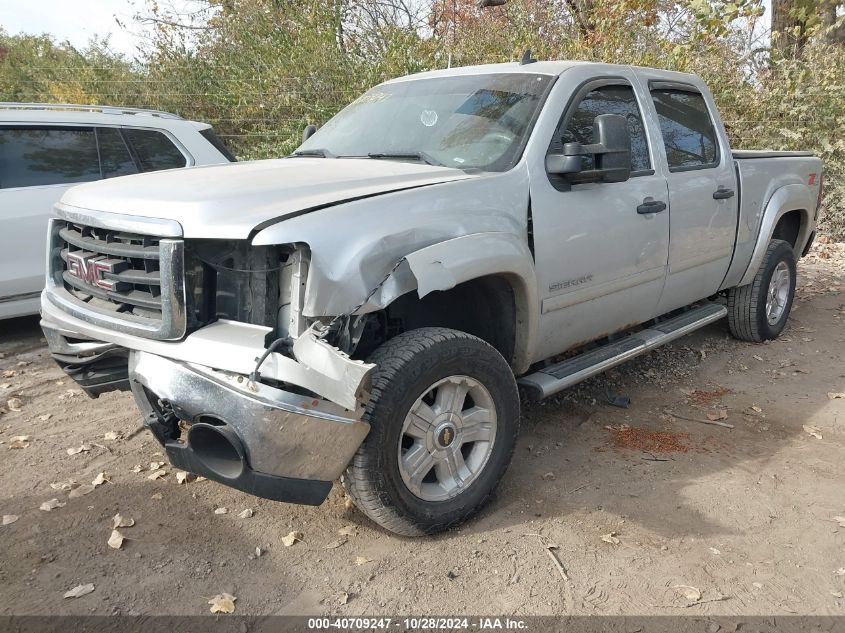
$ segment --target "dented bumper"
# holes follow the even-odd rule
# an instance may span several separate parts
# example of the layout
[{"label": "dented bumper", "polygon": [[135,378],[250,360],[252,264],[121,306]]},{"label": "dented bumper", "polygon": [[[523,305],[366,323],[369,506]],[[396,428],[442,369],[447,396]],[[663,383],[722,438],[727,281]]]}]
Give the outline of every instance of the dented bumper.
[{"label": "dented bumper", "polygon": [[148,426],[164,446],[173,465],[259,496],[297,503],[320,504],[369,431],[369,425],[361,419],[373,365],[353,360],[309,330],[293,341],[293,358],[272,352],[260,367],[261,383],[248,379],[265,348],[269,328],[232,321],[218,321],[174,342],[146,339],[102,328],[59,310],[50,301],[42,300],[42,325],[53,356],[69,364],[92,367],[106,358],[122,358],[127,371],[120,386],[128,384]]},{"label": "dented bumper", "polygon": [[131,352],[129,363],[132,392],[148,426],[165,447],[169,459],[176,466],[259,496],[281,501],[316,505],[324,500],[334,480],[340,476],[369,430],[369,425],[357,416],[326,400],[251,383],[244,376],[179,362],[144,352]]}]

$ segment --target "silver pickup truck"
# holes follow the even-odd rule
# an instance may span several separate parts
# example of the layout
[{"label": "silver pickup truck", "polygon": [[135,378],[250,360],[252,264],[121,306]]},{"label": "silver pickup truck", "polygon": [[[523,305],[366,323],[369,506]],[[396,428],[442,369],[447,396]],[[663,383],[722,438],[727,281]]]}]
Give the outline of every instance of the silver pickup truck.
[{"label": "silver pickup truck", "polygon": [[129,387],[149,427],[175,466],[256,495],[287,502],[321,504],[338,476],[357,507],[385,528],[407,536],[441,531],[471,516],[490,497],[513,455],[519,425],[520,397],[542,398],[723,317],[735,338],[760,342],[780,335],[793,300],[797,261],[812,243],[822,189],[822,162],[807,153],[732,151],[710,92],[695,76],[644,68],[561,61],[456,68],[394,79],[369,90],[317,131],[308,127],[302,146],[288,158],[129,176],[75,187],[63,196],[49,231],[47,285],[42,298],[42,326],[56,360],[91,394]]}]

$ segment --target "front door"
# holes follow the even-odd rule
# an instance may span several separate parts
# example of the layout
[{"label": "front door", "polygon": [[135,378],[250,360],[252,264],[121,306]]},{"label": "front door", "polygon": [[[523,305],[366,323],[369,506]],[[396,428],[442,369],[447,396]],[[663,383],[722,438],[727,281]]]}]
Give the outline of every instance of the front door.
[{"label": "front door", "polygon": [[[532,174],[531,197],[537,275],[541,302],[540,347],[541,355],[547,356],[643,322],[655,316],[666,273],[669,239],[668,190],[663,172],[654,170],[654,156],[649,144],[648,123],[642,116],[643,108],[627,74],[617,77],[605,77],[591,81],[586,76],[583,86],[562,115],[549,147],[549,152],[559,151],[566,142],[593,143],[593,120],[600,114],[620,114],[628,120],[632,144],[631,179],[620,183],[569,184],[564,177],[545,174]],[[567,81],[577,80],[573,75],[584,71],[578,69],[567,72]],[[584,158],[584,168],[589,169],[592,158]]]}]

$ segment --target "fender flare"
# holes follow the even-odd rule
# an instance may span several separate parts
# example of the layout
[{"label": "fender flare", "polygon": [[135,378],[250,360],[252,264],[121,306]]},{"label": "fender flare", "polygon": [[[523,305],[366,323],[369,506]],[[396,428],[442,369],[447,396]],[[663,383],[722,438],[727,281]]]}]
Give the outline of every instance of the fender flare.
[{"label": "fender flare", "polygon": [[501,232],[486,232],[467,235],[443,241],[423,248],[406,255],[405,259],[416,281],[418,296],[421,298],[434,291],[451,289],[460,284],[475,279],[497,275],[506,277],[514,292],[516,313],[514,357],[511,364],[516,374],[524,373],[529,367],[538,330],[539,322],[537,284],[533,257],[526,243],[513,234]]},{"label": "fender flare", "polygon": [[743,286],[752,282],[761,264],[767,248],[778,222],[786,213],[797,210],[802,212],[801,224],[795,246],[795,251],[800,254],[809,237],[813,224],[810,210],[815,208],[815,200],[810,189],[804,184],[790,184],[778,188],[770,198],[764,209],[751,259],[745,272],[736,286]]}]

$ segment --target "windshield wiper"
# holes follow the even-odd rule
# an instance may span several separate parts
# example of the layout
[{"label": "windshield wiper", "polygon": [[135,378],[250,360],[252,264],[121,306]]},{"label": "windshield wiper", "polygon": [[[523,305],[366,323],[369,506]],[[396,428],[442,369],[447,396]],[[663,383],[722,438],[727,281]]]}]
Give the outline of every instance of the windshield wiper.
[{"label": "windshield wiper", "polygon": [[311,157],[332,158],[336,158],[332,153],[325,149],[307,149],[303,150],[295,151],[291,156],[304,157]]},{"label": "windshield wiper", "polygon": [[444,166],[443,164],[425,152],[372,152],[367,154],[368,157],[374,159],[380,159],[413,160],[423,162],[429,165],[436,166]]}]

